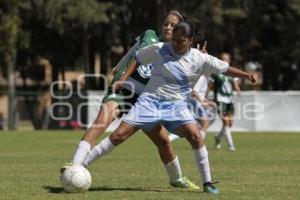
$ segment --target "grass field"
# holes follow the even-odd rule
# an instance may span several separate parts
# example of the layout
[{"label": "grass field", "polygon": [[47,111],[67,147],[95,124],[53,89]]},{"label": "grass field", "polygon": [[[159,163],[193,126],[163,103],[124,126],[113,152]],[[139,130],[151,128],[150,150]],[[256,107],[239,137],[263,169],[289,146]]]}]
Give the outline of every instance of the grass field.
[{"label": "grass field", "polygon": [[[216,151],[213,147],[213,134],[208,135],[206,142],[209,152],[213,179],[221,182],[217,186],[221,193],[216,196],[209,195],[200,191],[187,191],[183,189],[176,189],[169,187],[167,177],[155,148],[143,134],[137,134],[116,149],[111,154],[96,162],[89,167],[93,180],[91,189],[86,194],[67,194],[63,192],[59,182],[59,169],[62,164],[70,160],[74,150],[83,132],[65,131],[48,131],[22,132],[0,132],[0,199],[9,199],[13,200],[22,199],[28,200],[35,199],[110,199],[181,199],[216,199],[241,200],[252,199],[275,200],[300,199],[300,133],[233,133],[237,148],[237,152],[230,152],[225,148]],[[194,164],[193,155],[189,146],[185,140],[181,139],[174,142],[174,147],[179,158],[185,175],[195,182],[199,183],[200,177]]]}]

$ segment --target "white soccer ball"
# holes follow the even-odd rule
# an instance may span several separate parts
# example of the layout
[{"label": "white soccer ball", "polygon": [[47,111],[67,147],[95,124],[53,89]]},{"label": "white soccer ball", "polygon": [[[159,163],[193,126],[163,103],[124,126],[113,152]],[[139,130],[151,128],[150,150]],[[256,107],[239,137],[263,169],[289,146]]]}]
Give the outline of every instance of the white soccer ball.
[{"label": "white soccer ball", "polygon": [[60,177],[60,181],[65,191],[69,193],[79,193],[86,192],[89,188],[92,182],[92,178],[88,170],[82,166],[78,165],[74,165],[72,166],[67,168]]}]

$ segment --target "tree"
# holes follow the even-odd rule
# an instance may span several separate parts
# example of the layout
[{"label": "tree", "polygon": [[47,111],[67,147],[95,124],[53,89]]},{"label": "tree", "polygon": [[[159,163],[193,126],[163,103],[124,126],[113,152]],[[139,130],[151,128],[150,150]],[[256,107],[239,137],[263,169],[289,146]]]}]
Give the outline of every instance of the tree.
[{"label": "tree", "polygon": [[9,113],[8,120],[8,129],[15,129],[14,121],[15,117],[14,118],[15,108],[15,79],[14,75],[16,58],[17,54],[18,37],[21,32],[21,20],[19,16],[18,1],[14,0],[12,1],[0,1],[0,25],[1,23],[0,32],[0,44],[1,42],[0,50],[0,54],[2,59],[0,64],[2,69],[3,74],[8,78],[8,100],[9,104],[8,113]]}]

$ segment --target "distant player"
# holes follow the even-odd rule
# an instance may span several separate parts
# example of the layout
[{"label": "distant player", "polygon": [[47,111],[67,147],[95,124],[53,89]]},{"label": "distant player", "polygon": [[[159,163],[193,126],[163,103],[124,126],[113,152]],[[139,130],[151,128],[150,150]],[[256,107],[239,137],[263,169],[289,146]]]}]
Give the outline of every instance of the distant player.
[{"label": "distant player", "polygon": [[[218,111],[220,116],[222,120],[222,127],[220,131],[216,133],[215,138],[215,144],[217,149],[221,149],[221,140],[224,136],[228,146],[229,150],[233,151],[236,149],[233,140],[231,132],[231,128],[233,123],[234,108],[233,99],[233,91],[236,90],[239,97],[240,93],[239,80],[240,79],[227,76],[223,74],[216,75],[212,75],[212,79],[214,95],[214,100],[218,107]],[[231,55],[225,52],[220,54],[220,59],[230,64],[231,60]]]}]

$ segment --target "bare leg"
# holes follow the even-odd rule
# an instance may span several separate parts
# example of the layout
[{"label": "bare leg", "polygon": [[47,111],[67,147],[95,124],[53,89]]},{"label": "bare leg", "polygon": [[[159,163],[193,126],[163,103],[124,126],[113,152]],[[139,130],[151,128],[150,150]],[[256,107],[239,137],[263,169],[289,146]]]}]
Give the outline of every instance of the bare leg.
[{"label": "bare leg", "polygon": [[198,149],[204,146],[204,141],[202,137],[198,134],[198,129],[196,124],[189,123],[181,126],[177,128],[176,127],[176,132],[181,133],[188,141],[191,145],[193,149]]},{"label": "bare leg", "polygon": [[203,138],[198,134],[198,129],[195,123],[189,123],[176,128],[176,132],[181,132],[191,145],[194,151],[194,154],[197,166],[202,177],[203,184],[206,184],[211,182],[211,177],[209,164],[208,157],[208,153],[206,147],[205,147]]},{"label": "bare leg", "polygon": [[235,149],[234,142],[233,144],[233,139],[231,133],[231,129],[233,122],[233,116],[230,112],[229,114],[226,114],[223,118],[223,126],[225,139],[228,146],[229,150],[234,151]]},{"label": "bare leg", "polygon": [[145,132],[146,134],[156,146],[158,149],[159,154],[161,159],[164,164],[167,164],[173,161],[175,158],[176,157],[173,149],[168,138],[168,136],[165,129],[160,125],[156,127],[149,132]]},{"label": "bare leg", "polygon": [[109,137],[111,141],[114,146],[117,146],[122,143],[135,133],[138,129],[139,128],[134,127],[129,124],[125,122],[122,122],[119,126]]},{"label": "bare leg", "polygon": [[204,139],[206,135],[209,124],[207,117],[202,117],[202,118],[198,120],[198,122],[201,126],[201,128],[199,130],[200,134],[202,137]]},{"label": "bare leg", "polygon": [[181,169],[178,157],[176,156],[168,138],[168,136],[165,129],[160,125],[159,125],[153,129],[149,132],[144,131],[151,140],[156,146],[158,149],[159,154],[161,159],[164,164],[164,166],[169,177],[170,185],[176,187],[195,189],[199,189],[199,187],[190,181],[186,178],[183,178]]},{"label": "bare leg", "polygon": [[90,143],[92,147],[95,145],[97,140],[100,135],[104,133],[104,132],[112,122],[119,114],[119,112],[118,103],[114,101],[109,101],[103,104],[102,104],[99,112],[97,116],[97,117],[93,123],[93,124],[85,133],[82,139]]}]

